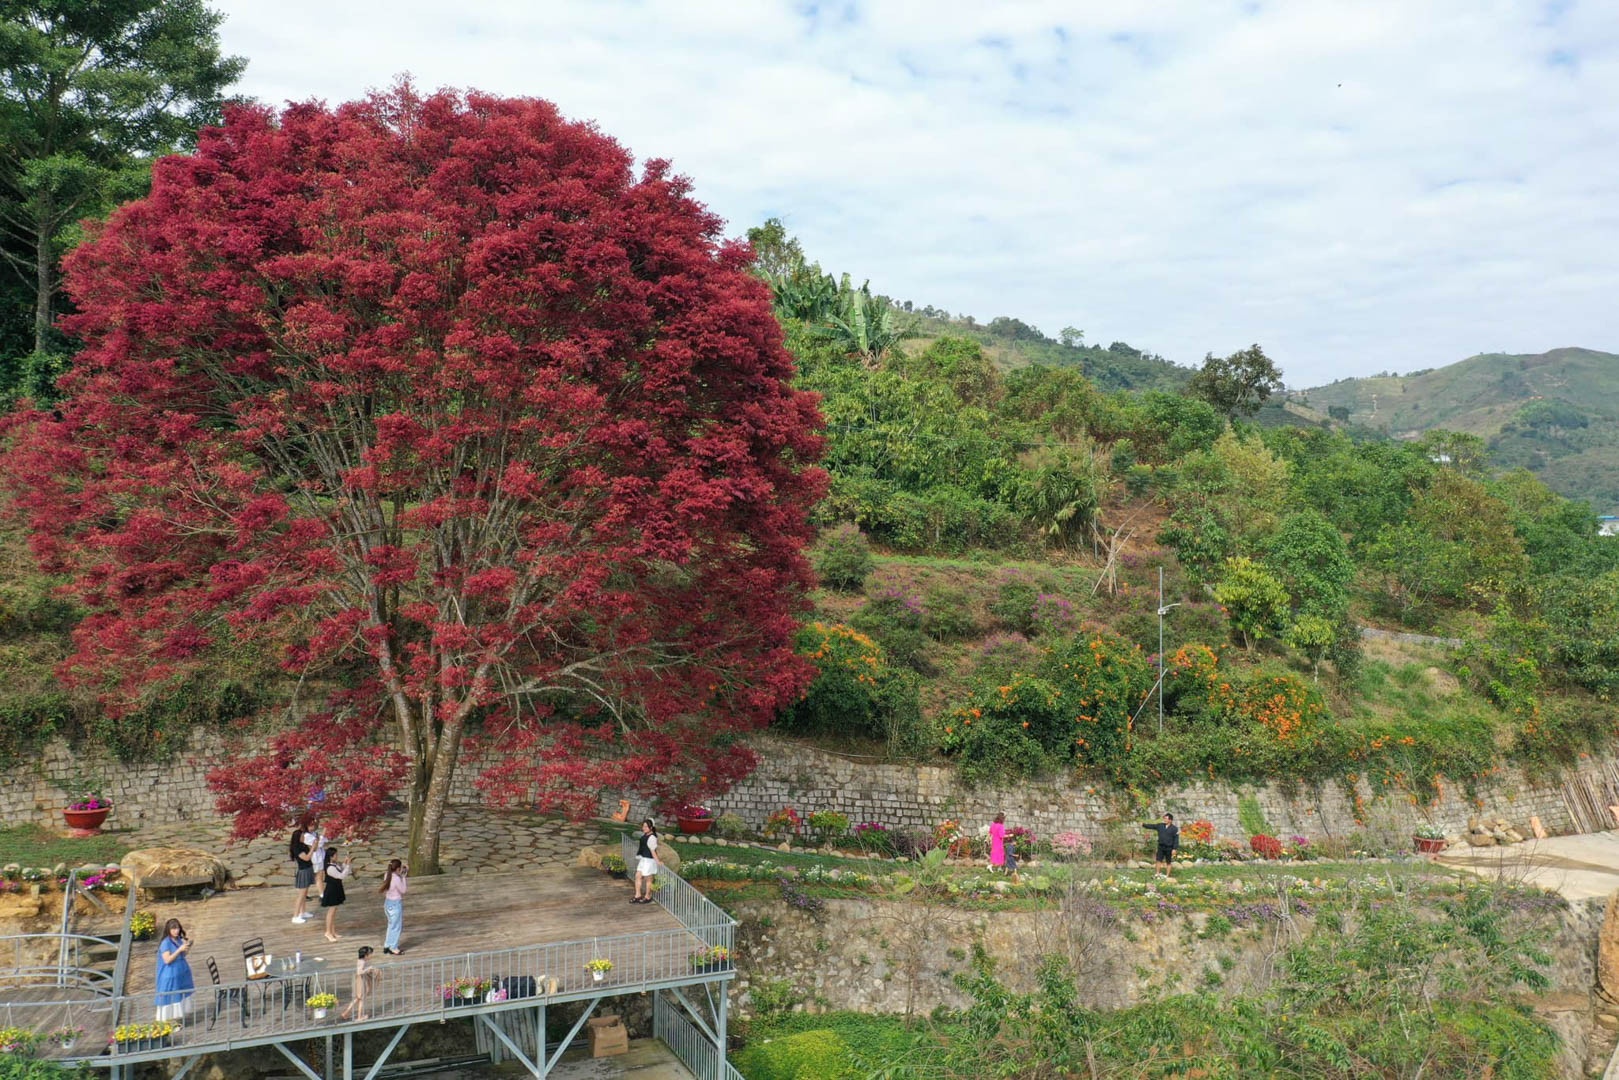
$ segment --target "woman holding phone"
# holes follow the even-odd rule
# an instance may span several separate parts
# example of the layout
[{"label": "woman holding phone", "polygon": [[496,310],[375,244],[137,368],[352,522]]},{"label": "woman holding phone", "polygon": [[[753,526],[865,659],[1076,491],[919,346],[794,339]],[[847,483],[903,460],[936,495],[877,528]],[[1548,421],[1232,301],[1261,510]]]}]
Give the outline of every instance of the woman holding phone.
[{"label": "woman holding phone", "polygon": [[170,918],[165,925],[164,935],[159,944],[155,1002],[157,1021],[180,1022],[191,1010],[195,984],[187,958],[191,945],[179,920]]}]

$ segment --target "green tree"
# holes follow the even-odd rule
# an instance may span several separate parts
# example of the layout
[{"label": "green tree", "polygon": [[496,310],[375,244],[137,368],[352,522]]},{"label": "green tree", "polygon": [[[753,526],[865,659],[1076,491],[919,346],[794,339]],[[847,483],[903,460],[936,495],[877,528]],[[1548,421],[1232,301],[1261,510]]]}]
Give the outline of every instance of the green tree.
[{"label": "green tree", "polygon": [[1355,567],[1341,534],[1323,515],[1311,508],[1287,516],[1263,545],[1264,564],[1277,578],[1293,599],[1297,614],[1319,617],[1331,624],[1342,622],[1348,610],[1349,598],[1348,587],[1354,576]]},{"label": "green tree", "polygon": [[222,17],[198,0],[0,0],[0,221],[8,240],[0,249],[13,270],[24,277],[32,294],[32,347],[36,358],[60,348],[53,330],[60,253],[71,244],[73,224],[143,190],[153,158],[191,144],[199,127],[218,121],[225,90],[241,75],[245,60],[221,55],[217,32]]},{"label": "green tree", "polygon": [[1200,371],[1195,374],[1188,385],[1188,393],[1207,402],[1229,419],[1253,415],[1275,390],[1282,387],[1282,373],[1256,344],[1222,359],[1208,353]]},{"label": "green tree", "polygon": [[1263,566],[1246,557],[1238,557],[1226,561],[1223,578],[1214,588],[1215,599],[1226,610],[1231,626],[1245,649],[1250,649],[1262,639],[1277,636],[1288,623],[1290,599],[1284,586]]}]

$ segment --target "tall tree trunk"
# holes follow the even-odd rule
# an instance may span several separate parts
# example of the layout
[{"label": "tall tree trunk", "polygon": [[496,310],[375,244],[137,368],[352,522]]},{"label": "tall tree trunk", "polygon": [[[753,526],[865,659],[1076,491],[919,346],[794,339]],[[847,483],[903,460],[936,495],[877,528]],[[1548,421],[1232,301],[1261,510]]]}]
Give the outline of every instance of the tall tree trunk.
[{"label": "tall tree trunk", "polygon": [[459,753],[459,745],[465,724],[459,715],[445,725],[432,754],[417,758],[412,771],[409,812],[409,840],[408,863],[412,874],[440,874],[440,838],[448,806]]},{"label": "tall tree trunk", "polygon": [[54,269],[51,250],[50,207],[46,205],[41,207],[35,217],[36,299],[34,325],[34,353],[44,353],[52,321],[52,302]]}]

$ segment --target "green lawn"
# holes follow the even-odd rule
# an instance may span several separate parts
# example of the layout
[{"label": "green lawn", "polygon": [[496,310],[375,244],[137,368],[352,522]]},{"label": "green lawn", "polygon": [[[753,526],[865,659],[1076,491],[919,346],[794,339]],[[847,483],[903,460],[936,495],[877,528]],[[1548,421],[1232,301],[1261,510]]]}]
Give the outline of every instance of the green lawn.
[{"label": "green lawn", "polygon": [[65,837],[47,828],[33,824],[0,828],[0,864],[16,863],[26,866],[52,867],[59,863],[75,866],[96,863],[103,864],[117,862],[130,850],[131,843],[124,831],[105,831],[95,836],[84,838]]}]

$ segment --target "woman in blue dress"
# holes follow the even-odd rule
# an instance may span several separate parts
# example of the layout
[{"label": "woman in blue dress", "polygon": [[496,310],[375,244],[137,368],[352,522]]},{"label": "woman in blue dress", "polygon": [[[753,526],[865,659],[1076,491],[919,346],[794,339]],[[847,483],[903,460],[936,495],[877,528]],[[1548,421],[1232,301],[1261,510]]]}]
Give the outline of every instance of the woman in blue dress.
[{"label": "woman in blue dress", "polygon": [[166,922],[164,935],[159,944],[159,953],[156,977],[156,1019],[160,1021],[179,1021],[191,1011],[195,984],[187,957],[191,944],[178,919],[171,919]]}]

